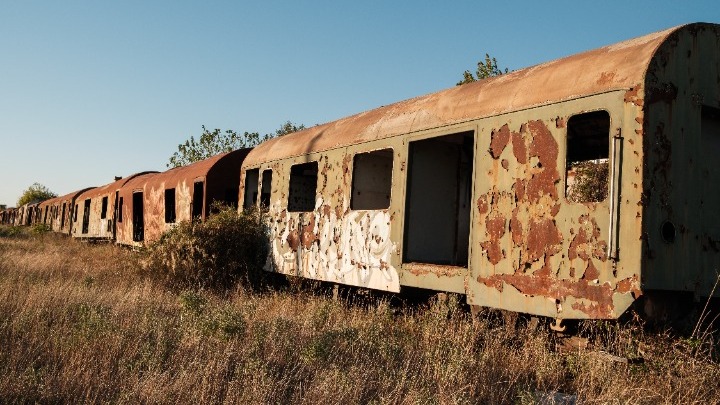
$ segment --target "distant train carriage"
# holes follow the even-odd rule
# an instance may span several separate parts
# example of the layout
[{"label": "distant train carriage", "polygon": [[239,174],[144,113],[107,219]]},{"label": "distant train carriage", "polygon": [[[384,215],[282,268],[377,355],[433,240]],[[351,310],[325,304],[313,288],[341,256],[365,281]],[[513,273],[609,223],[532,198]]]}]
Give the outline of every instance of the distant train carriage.
[{"label": "distant train carriage", "polygon": [[569,57],[383,107],[267,141],[250,152],[242,166],[241,204],[267,206],[272,238],[267,270],[308,278],[391,291],[407,286],[466,294],[467,303],[563,319],[617,318],[638,298],[658,291],[685,292],[700,297],[709,295],[720,266],[720,164],[720,25],[698,23],[674,28]]},{"label": "distant train carriage", "polygon": [[88,189],[75,197],[72,207],[71,235],[76,238],[100,241],[115,241],[117,211],[121,202],[118,198],[119,190],[131,180],[154,172],[140,172],[124,178],[116,178],[114,182],[99,187]]},{"label": "distant train carriage", "polygon": [[71,221],[76,200],[79,195],[89,190],[93,189],[93,187],[89,187],[58,197],[44,201],[40,206],[43,213],[43,223],[51,227],[52,231],[70,236],[73,222]]},{"label": "distant train carriage", "polygon": [[213,201],[222,202],[236,207],[238,200],[240,170],[243,160],[250,149],[242,149],[220,154],[186,166],[174,168],[167,171],[135,179],[123,185],[119,192],[119,198],[125,201],[122,217],[118,217],[117,243],[137,246],[154,241],[178,222],[196,219],[203,220],[210,214],[210,207]]}]

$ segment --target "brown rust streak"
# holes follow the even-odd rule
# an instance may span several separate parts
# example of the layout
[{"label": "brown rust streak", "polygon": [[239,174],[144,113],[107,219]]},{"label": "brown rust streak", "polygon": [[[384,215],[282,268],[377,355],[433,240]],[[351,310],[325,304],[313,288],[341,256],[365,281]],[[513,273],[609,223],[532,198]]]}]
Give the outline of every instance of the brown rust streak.
[{"label": "brown rust streak", "polygon": [[637,84],[626,91],[624,98],[624,103],[632,103],[638,106],[643,106],[643,100],[639,97],[639,93],[641,88],[641,84]]},{"label": "brown rust streak", "polygon": [[505,284],[512,286],[521,293],[527,296],[541,296],[563,301],[568,297],[573,297],[593,302],[589,305],[576,302],[572,305],[573,309],[581,311],[591,317],[602,318],[613,318],[613,293],[639,293],[636,276],[617,282],[617,288],[613,289],[609,283],[597,284],[585,279],[577,280],[558,280],[546,277],[540,277],[536,275],[518,274],[498,274],[488,277],[478,277],[478,282],[502,292]]},{"label": "brown rust streak", "polygon": [[405,269],[409,271],[410,274],[417,276],[425,276],[431,274],[433,274],[438,277],[455,277],[461,275],[465,269],[461,267],[453,266],[418,263],[407,263],[403,265]]}]

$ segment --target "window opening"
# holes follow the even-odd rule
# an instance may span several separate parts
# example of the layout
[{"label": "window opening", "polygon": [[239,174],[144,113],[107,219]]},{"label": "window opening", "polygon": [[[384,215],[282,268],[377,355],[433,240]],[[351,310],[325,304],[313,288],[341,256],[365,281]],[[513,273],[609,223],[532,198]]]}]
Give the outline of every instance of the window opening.
[{"label": "window opening", "polygon": [[165,189],[165,223],[176,223],[176,195],[175,188]]},{"label": "window opening", "polygon": [[117,221],[121,223],[123,222],[123,207],[124,197],[120,197],[119,199],[118,208],[118,216]]},{"label": "window opening", "polygon": [[62,206],[61,224],[61,229],[64,228],[66,216],[66,203],[63,203]]},{"label": "window opening", "polygon": [[355,154],[353,161],[353,170],[351,200],[351,209],[356,210],[376,210],[389,208],[392,182],[393,153],[392,149],[384,149],[384,150]]},{"label": "window opening", "polygon": [[566,183],[565,191],[567,199],[572,202],[599,202],[607,199],[609,180],[609,155],[610,117],[608,111],[594,111],[573,116],[568,120],[567,131]]},{"label": "window opening", "polygon": [[88,233],[89,229],[89,221],[90,213],[91,199],[86,199],[84,202],[84,206],[82,224],[82,233],[84,234]]},{"label": "window opening", "polygon": [[192,219],[202,219],[203,212],[204,198],[204,182],[200,181],[194,183],[193,196]]},{"label": "window opening", "polygon": [[705,234],[717,235],[718,227],[720,223],[720,210],[717,209],[720,205],[720,194],[717,190],[717,186],[720,182],[720,171],[718,171],[718,156],[720,156],[720,109],[711,106],[703,105],[701,108],[701,132],[700,141],[701,152],[700,156],[702,157],[701,166],[696,179],[700,183],[701,201],[699,205],[698,213],[701,219],[702,228]]},{"label": "window opening", "polygon": [[308,212],[314,210],[317,185],[318,171],[318,162],[308,162],[310,163],[296,164],[291,167],[288,201],[288,212]]},{"label": "window opening", "polygon": [[254,206],[257,202],[258,189],[259,169],[252,169],[246,171],[245,179],[244,198],[243,208],[248,209]]},{"label": "window opening", "polygon": [[239,187],[235,186],[235,187],[226,188],[223,202],[226,206],[237,208],[238,205]]},{"label": "window opening", "polygon": [[102,198],[101,213],[101,219],[105,219],[107,217],[108,197],[106,196]]},{"label": "window opening", "polygon": [[133,241],[140,242],[144,240],[144,219],[143,192],[133,192],[132,209],[133,231]]},{"label": "window opening", "polygon": [[470,227],[471,197],[474,144],[474,133],[469,131],[411,142],[409,148],[405,218],[403,262],[408,263],[413,262],[468,267]]},{"label": "window opening", "polygon": [[75,204],[74,210],[72,214],[73,220],[73,222],[77,222],[77,213],[79,208],[79,204]]},{"label": "window opening", "polygon": [[262,187],[260,195],[260,203],[261,207],[268,208],[270,205],[270,200],[272,184],[272,170],[264,170],[262,174]]}]

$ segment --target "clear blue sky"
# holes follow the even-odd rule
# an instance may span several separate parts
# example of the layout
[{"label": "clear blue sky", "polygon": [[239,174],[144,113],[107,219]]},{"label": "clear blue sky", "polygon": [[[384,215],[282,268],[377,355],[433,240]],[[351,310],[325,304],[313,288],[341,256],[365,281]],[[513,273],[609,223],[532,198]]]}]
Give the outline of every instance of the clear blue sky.
[{"label": "clear blue sky", "polygon": [[165,165],[179,143],[201,132],[201,127],[270,133],[288,120],[309,126],[453,86],[487,52],[496,57],[501,66],[517,69],[689,22],[702,21],[720,23],[720,3],[713,1],[413,1],[113,1],[0,1],[0,203],[13,206],[25,188],[37,181],[59,194],[111,182],[114,176],[145,170],[165,170]]}]

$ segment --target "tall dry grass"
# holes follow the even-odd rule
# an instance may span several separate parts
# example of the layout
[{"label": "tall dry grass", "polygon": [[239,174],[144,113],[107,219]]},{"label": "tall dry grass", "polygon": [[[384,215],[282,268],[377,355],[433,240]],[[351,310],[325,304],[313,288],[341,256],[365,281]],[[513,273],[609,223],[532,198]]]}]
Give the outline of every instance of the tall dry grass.
[{"label": "tall dry grass", "polygon": [[[646,331],[634,324],[590,323],[580,332],[592,338],[594,349],[559,353],[556,338],[545,329],[523,324],[515,327],[489,311],[474,317],[465,312],[454,296],[423,306],[399,307],[381,299],[352,304],[309,291],[275,290],[252,292],[239,287],[226,293],[172,290],[140,270],[140,254],[107,245],[89,245],[52,234],[0,236],[0,402],[245,403],[530,403],[552,399],[555,392],[565,393],[584,403],[719,403],[720,395],[719,365],[713,358],[717,344]],[[613,355],[645,359],[640,364],[611,361],[600,350]]]}]

